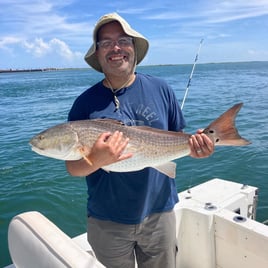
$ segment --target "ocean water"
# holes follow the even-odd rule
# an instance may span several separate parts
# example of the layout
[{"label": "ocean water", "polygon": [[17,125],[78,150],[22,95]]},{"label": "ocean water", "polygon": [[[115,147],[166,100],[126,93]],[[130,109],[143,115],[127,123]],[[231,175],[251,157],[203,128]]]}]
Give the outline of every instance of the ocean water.
[{"label": "ocean water", "polygon": [[[0,267],[11,263],[7,243],[8,224],[13,217],[21,212],[36,210],[42,213],[71,237],[86,231],[86,184],[84,179],[69,176],[65,169],[64,162],[40,156],[31,151],[28,142],[31,137],[42,130],[59,123],[66,121],[68,112],[75,98],[86,89],[101,79],[102,75],[90,69],[80,69],[45,72],[13,73],[0,74],[0,229]],[[236,124],[241,135],[251,141],[251,145],[244,147],[217,147],[216,152],[208,159],[194,159],[187,157],[177,160],[177,190],[181,191],[216,177],[259,187],[259,199],[257,213],[257,220],[262,221],[268,219],[268,73],[268,62],[201,64],[196,66],[188,96],[183,110],[187,123],[186,132],[193,133],[198,129],[206,126],[223,112],[236,103],[243,102],[244,105],[237,117]],[[192,65],[172,65],[170,66],[148,66],[138,67],[137,71],[163,77],[173,88],[180,104],[182,101]]]}]

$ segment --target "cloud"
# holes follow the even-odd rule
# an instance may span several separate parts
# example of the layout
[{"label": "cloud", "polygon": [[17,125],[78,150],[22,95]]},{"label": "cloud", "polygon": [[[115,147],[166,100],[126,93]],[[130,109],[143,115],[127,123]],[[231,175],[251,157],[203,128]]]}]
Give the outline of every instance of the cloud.
[{"label": "cloud", "polygon": [[21,39],[13,36],[7,36],[3,38],[0,41],[0,49],[9,49],[9,45],[17,44],[21,42]]},{"label": "cloud", "polygon": [[73,1],[69,0],[69,1],[60,2],[47,0],[38,0],[34,1],[28,0],[22,0],[18,1],[10,0],[1,0],[0,17],[0,23],[1,27],[0,38],[6,35],[24,39],[45,38],[50,39],[57,38],[68,43],[72,42],[73,46],[81,47],[82,40],[88,37],[88,33],[91,29],[89,21],[83,21],[75,12],[74,14],[66,12]]},{"label": "cloud", "polygon": [[217,6],[213,6],[213,4],[211,7],[207,12],[208,17],[207,22],[212,23],[222,23],[231,21],[244,19],[257,17],[261,16],[266,15],[268,14],[268,1],[266,0],[264,1],[260,0],[249,2],[242,0],[243,1],[239,0],[235,1],[224,1],[220,2]]},{"label": "cloud", "polygon": [[32,53],[35,57],[41,57],[45,55],[50,49],[50,46],[46,43],[40,38],[36,38],[33,42],[24,41],[23,44],[23,45],[28,53]]},{"label": "cloud", "polygon": [[0,49],[1,49],[12,51],[16,50],[16,46],[19,46],[25,49],[27,53],[31,54],[35,57],[40,58],[47,56],[49,54],[54,54],[59,56],[67,60],[71,60],[77,57],[81,57],[82,54],[79,52],[72,51],[68,45],[63,41],[57,38],[54,38],[46,42],[41,38],[36,38],[32,41],[24,40],[23,39],[10,36],[9,36],[2,38],[0,41]]},{"label": "cloud", "polygon": [[[83,59],[83,53],[71,49],[68,44],[61,40],[57,38],[53,38],[47,41],[41,38],[37,38],[30,40],[21,39],[7,36],[7,37],[0,39],[0,56],[2,59],[1,68],[29,68],[27,62],[31,62],[31,67],[60,67],[80,67],[84,66]],[[8,58],[10,60],[5,60]]]},{"label": "cloud", "polygon": [[259,59],[266,58],[268,55],[268,50],[263,50],[249,49],[248,52],[248,54],[254,57]]},{"label": "cloud", "polygon": [[191,6],[190,12],[187,7],[187,3],[183,10],[181,7],[181,3],[172,3],[173,9],[169,10],[167,9],[163,11],[163,9],[159,12],[152,12],[144,17],[144,19],[151,20],[176,20],[185,19],[191,23],[195,22],[197,23],[204,22],[212,24],[215,23],[222,23],[237,20],[256,17],[262,16],[268,14],[268,1],[266,0],[245,1],[245,0],[226,1],[218,0],[213,1],[207,0],[203,0],[205,1],[200,1]]},{"label": "cloud", "polygon": [[[143,7],[139,8],[131,8],[121,9],[117,9],[117,11],[116,12],[120,14],[131,14],[133,15],[142,14],[146,11],[148,11],[148,9],[143,8]],[[150,10],[151,10],[150,8],[149,11]]]},{"label": "cloud", "polygon": [[22,44],[26,51],[36,57],[40,58],[49,55],[53,54],[59,56],[64,59],[70,61],[71,61],[78,57],[81,58],[82,56],[80,52],[73,52],[66,43],[61,40],[54,38],[46,42],[41,38],[36,38],[33,42],[25,41]]},{"label": "cloud", "polygon": [[[268,23],[266,17],[268,13],[268,0],[256,0],[252,1],[238,0],[217,0],[179,1],[167,0],[164,7],[162,0],[148,1],[140,0],[135,4],[118,0],[110,2],[103,0],[93,2],[78,0],[55,1],[49,0],[1,0],[0,15],[0,52],[1,64],[9,67],[13,59],[20,59],[13,64],[31,64],[35,66],[43,65],[48,66],[60,65],[77,66],[83,66],[83,56],[91,43],[91,34],[97,19],[105,13],[116,11],[128,20],[132,26],[146,36],[150,42],[150,61],[159,62],[169,62],[171,58],[176,61],[177,50],[184,53],[178,53],[178,57],[191,58],[200,39],[205,37],[206,43],[205,48],[219,44],[224,44],[222,55],[229,49],[233,51],[235,46],[239,51],[242,45],[247,48],[243,50],[246,55],[257,55],[256,51],[265,51],[266,30]],[[213,57],[219,58],[219,51],[215,50]],[[248,54],[249,49],[253,50]],[[236,42],[236,46],[231,42]]]}]

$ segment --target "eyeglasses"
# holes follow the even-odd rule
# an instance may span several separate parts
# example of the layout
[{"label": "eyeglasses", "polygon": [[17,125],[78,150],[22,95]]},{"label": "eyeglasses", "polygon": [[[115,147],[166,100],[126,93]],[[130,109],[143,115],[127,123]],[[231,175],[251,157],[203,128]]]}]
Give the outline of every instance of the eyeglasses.
[{"label": "eyeglasses", "polygon": [[116,45],[117,45],[121,48],[123,47],[127,47],[133,44],[133,38],[131,37],[122,37],[117,40],[102,40],[96,43],[99,48],[107,49],[111,49]]}]

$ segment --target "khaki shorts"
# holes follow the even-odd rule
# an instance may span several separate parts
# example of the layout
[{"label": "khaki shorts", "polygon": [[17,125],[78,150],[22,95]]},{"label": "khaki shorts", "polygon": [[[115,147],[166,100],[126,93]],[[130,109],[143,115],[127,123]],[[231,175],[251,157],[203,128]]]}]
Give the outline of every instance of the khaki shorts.
[{"label": "khaki shorts", "polygon": [[134,268],[136,261],[139,268],[174,268],[176,265],[176,254],[177,250],[176,241],[176,220],[174,210],[166,212],[153,214],[144,219],[142,223],[133,225],[116,223],[111,221],[104,221],[91,217],[88,218],[88,240],[94,251],[99,261],[108,268]]}]

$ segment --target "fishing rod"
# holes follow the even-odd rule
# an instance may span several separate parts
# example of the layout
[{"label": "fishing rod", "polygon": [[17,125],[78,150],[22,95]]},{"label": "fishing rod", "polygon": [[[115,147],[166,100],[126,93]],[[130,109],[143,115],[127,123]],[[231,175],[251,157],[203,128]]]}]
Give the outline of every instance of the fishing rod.
[{"label": "fishing rod", "polygon": [[204,39],[202,38],[200,41],[198,50],[196,54],[196,55],[192,69],[188,82],[184,96],[181,106],[181,110],[183,109],[184,105],[189,89],[190,85],[191,85],[191,81],[194,71],[196,64],[198,60],[198,58],[202,44]]}]

